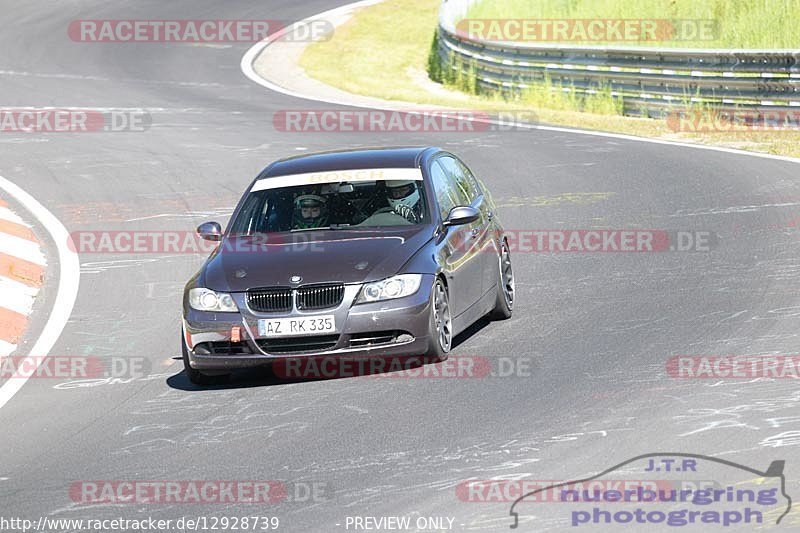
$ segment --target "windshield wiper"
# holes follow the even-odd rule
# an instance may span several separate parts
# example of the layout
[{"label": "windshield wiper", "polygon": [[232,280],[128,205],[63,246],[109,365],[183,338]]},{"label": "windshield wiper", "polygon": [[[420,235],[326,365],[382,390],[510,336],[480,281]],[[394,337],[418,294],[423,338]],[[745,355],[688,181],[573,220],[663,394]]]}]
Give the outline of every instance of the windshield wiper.
[{"label": "windshield wiper", "polygon": [[312,228],[299,228],[290,230],[291,233],[298,232],[302,232],[318,230],[338,230],[348,228],[352,226],[352,225],[348,223],[342,224],[332,224],[328,226],[324,226]]},{"label": "windshield wiper", "polygon": [[323,227],[305,228],[301,228],[291,229],[290,231],[291,233],[300,232],[313,231],[318,230],[322,230],[333,229],[329,226],[321,226]]}]

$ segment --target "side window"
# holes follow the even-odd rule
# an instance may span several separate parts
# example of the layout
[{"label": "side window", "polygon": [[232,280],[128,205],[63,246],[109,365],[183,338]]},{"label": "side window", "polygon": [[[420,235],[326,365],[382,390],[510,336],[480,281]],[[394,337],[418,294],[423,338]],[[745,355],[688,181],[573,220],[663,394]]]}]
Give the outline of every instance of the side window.
[{"label": "side window", "polygon": [[470,194],[473,200],[482,194],[483,194],[483,191],[479,181],[476,178],[472,172],[464,163],[457,159],[456,161],[465,176],[470,189]]},{"label": "side window", "polygon": [[437,160],[432,163],[430,169],[431,178],[442,220],[446,218],[452,208],[459,204],[458,192],[448,178],[443,168]]},{"label": "side window", "polygon": [[469,171],[458,161],[452,157],[444,156],[437,160],[442,166],[449,180],[457,187],[460,199],[460,205],[467,205],[472,204],[481,193],[480,189],[475,179]]}]

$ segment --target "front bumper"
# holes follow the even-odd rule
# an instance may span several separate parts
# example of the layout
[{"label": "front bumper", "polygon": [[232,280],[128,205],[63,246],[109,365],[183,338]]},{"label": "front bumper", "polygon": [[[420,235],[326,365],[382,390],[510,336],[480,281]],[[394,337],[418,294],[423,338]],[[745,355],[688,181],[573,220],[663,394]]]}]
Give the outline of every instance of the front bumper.
[{"label": "front bumper", "polygon": [[[255,367],[290,358],[317,356],[336,357],[354,357],[417,356],[427,354],[429,343],[429,319],[430,293],[434,276],[425,274],[418,292],[407,297],[373,303],[353,305],[361,285],[347,285],[342,303],[336,308],[307,312],[295,310],[290,313],[275,314],[257,313],[248,308],[245,293],[233,294],[240,313],[218,313],[197,311],[185,305],[183,324],[183,336],[191,367],[200,370],[219,370]],[[329,335],[293,337],[279,339],[287,343],[279,349],[271,350],[266,340],[258,335],[258,319],[306,317],[315,315],[334,315],[337,331]],[[304,347],[318,341],[325,348],[309,350]],[[239,328],[240,342],[232,342],[233,328]],[[297,349],[291,344],[296,341]]]}]

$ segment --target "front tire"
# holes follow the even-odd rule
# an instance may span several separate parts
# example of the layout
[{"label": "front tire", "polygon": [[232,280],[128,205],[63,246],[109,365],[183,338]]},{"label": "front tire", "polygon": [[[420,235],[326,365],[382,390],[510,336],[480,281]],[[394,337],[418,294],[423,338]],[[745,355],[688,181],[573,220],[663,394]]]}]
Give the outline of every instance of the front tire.
[{"label": "front tire", "polygon": [[452,319],[449,304],[449,293],[446,286],[441,278],[437,277],[433,285],[431,293],[430,309],[429,338],[429,347],[426,356],[435,362],[445,361],[452,346]]},{"label": "front tire", "polygon": [[185,372],[190,382],[195,385],[202,386],[207,386],[212,384],[216,381],[214,377],[204,374],[198,370],[191,367],[186,342],[182,335],[181,343],[182,349],[182,356]]}]

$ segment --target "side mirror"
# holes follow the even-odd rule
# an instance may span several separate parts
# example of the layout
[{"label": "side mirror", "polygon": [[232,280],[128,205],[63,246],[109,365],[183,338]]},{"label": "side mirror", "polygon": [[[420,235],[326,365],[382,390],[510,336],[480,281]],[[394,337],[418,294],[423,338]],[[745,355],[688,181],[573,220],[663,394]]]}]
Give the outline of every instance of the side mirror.
[{"label": "side mirror", "polygon": [[457,226],[469,224],[479,219],[480,215],[479,211],[473,207],[469,206],[457,206],[452,209],[443,224],[446,227]]},{"label": "side mirror", "polygon": [[220,224],[216,222],[208,222],[203,224],[202,224],[197,228],[197,232],[203,240],[218,242],[222,240],[222,230]]}]

